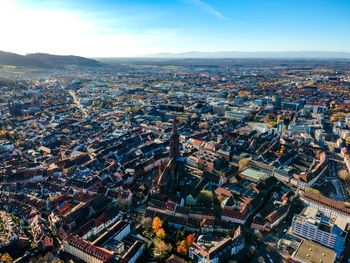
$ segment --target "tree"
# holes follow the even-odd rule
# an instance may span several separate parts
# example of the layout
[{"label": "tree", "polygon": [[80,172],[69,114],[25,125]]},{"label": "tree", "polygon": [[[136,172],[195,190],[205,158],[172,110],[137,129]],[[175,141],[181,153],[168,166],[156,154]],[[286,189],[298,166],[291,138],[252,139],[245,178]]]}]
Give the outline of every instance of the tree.
[{"label": "tree", "polygon": [[178,229],[176,234],[176,238],[175,238],[177,243],[181,241],[183,238],[183,234],[181,230],[179,229]]},{"label": "tree", "polygon": [[156,236],[160,238],[160,239],[164,239],[166,234],[165,233],[164,229],[163,228],[159,228],[156,232]]},{"label": "tree", "polygon": [[182,255],[185,256],[187,256],[189,248],[189,244],[187,240],[182,240],[179,244],[177,248],[177,252]]},{"label": "tree", "polygon": [[153,220],[152,227],[153,230],[155,231],[159,230],[162,226],[162,223],[159,217],[155,217]]},{"label": "tree", "polygon": [[203,122],[199,124],[199,128],[202,129],[207,129],[205,130],[209,129],[209,125],[208,122]]},{"label": "tree", "polygon": [[162,240],[158,238],[154,239],[154,245],[153,254],[155,258],[161,259],[165,258],[167,254],[171,251],[172,247],[171,245],[166,243]]},{"label": "tree", "polygon": [[240,170],[245,169],[243,168],[247,167],[248,164],[250,160],[249,158],[243,158],[245,159],[241,159],[239,162],[239,166]]},{"label": "tree", "polygon": [[188,248],[188,245],[187,240],[182,240],[180,243],[180,245],[186,248],[187,246]]},{"label": "tree", "polygon": [[32,262],[38,263],[42,263],[51,262],[51,261],[53,258],[53,254],[50,252],[47,253],[43,256],[38,256],[38,257],[33,259],[34,261]]},{"label": "tree", "polygon": [[178,246],[177,249],[177,253],[185,257],[187,254],[187,253],[186,249],[182,246]]},{"label": "tree", "polygon": [[117,204],[120,209],[125,212],[126,211],[128,210],[130,205],[131,205],[131,200],[130,200],[126,198],[119,198],[115,201],[117,201]]},{"label": "tree", "polygon": [[267,114],[262,120],[267,124],[271,124],[275,123],[275,116],[270,114]]},{"label": "tree", "polygon": [[271,253],[273,250],[273,245],[269,244],[265,247],[265,251],[268,253]]},{"label": "tree", "polygon": [[225,198],[223,196],[219,195],[217,198],[218,203],[220,204]]},{"label": "tree", "polygon": [[206,207],[211,207],[213,205],[214,199],[213,193],[211,191],[203,190],[198,194],[197,199],[197,203]]},{"label": "tree", "polygon": [[349,172],[347,170],[343,169],[338,172],[338,176],[343,180],[346,181],[344,180],[349,180],[350,178]]},{"label": "tree", "polygon": [[256,238],[258,242],[261,242],[263,239],[263,234],[258,230],[257,229],[254,233]]},{"label": "tree", "polygon": [[194,243],[195,239],[193,235],[191,234],[189,234],[186,238],[189,246],[190,246]]},{"label": "tree", "polygon": [[162,227],[166,232],[169,231],[169,225],[167,217],[165,217],[162,222]]},{"label": "tree", "polygon": [[251,96],[250,92],[248,91],[240,90],[238,94],[239,97],[243,97],[250,98]]},{"label": "tree", "polygon": [[5,255],[4,253],[0,259],[0,262],[10,263],[14,261],[13,260],[9,254],[7,253],[5,253]]},{"label": "tree", "polygon": [[265,263],[265,261],[264,257],[260,256],[258,259],[258,263]]},{"label": "tree", "polygon": [[320,192],[320,191],[316,189],[312,188],[307,188],[306,187],[305,192],[309,193],[318,194],[319,196]]},{"label": "tree", "polygon": [[346,120],[345,119],[345,115],[347,115],[343,112],[337,112],[333,114],[332,114],[330,118],[331,123],[332,122],[335,122],[339,120],[342,121]]},{"label": "tree", "polygon": [[256,252],[256,248],[255,247],[251,245],[249,248],[249,251],[250,255],[254,255]]},{"label": "tree", "polygon": [[142,222],[141,220],[141,225],[143,229],[147,229],[152,227],[152,219],[149,217],[145,217],[147,218],[143,218]]}]

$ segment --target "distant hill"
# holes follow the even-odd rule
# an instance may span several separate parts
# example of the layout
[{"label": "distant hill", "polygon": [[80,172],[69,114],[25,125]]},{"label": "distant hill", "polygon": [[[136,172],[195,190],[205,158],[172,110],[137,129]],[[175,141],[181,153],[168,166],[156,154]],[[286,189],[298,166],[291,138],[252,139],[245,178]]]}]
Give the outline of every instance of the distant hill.
[{"label": "distant hill", "polygon": [[25,55],[25,56],[9,52],[0,51],[0,65],[21,66],[29,67],[50,68],[61,68],[70,65],[90,67],[99,67],[103,65],[102,63],[95,60],[77,56],[65,56],[53,55],[42,53],[29,54]]},{"label": "distant hill", "polygon": [[49,66],[40,61],[24,56],[13,53],[8,52],[0,51],[0,65],[22,66],[41,67],[46,67]]},{"label": "distant hill", "polygon": [[36,53],[34,54],[29,54],[25,56],[27,57],[36,60],[49,65],[53,67],[59,66],[70,65],[84,66],[91,67],[98,67],[103,65],[99,62],[95,60],[82,57],[78,56],[65,56],[53,55],[42,53]]},{"label": "distant hill", "polygon": [[350,59],[350,52],[339,52],[317,51],[288,51],[280,52],[276,51],[262,52],[242,52],[232,51],[210,52],[204,52],[190,51],[192,52],[174,53],[160,53],[146,56],[148,57],[157,58],[262,58],[272,58],[276,59],[283,58],[298,58],[329,59],[333,58],[338,59]]}]

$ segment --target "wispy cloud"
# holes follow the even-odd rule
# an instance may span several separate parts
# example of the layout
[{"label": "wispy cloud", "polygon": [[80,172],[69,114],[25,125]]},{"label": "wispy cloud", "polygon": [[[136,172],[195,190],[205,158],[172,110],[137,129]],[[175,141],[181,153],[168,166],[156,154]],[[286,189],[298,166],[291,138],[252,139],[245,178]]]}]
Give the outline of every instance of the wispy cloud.
[{"label": "wispy cloud", "polygon": [[213,15],[222,20],[228,20],[230,19],[226,17],[221,13],[217,10],[211,5],[208,3],[201,0],[187,0],[187,2],[191,3],[198,6],[199,7],[204,11],[208,13],[209,14]]}]

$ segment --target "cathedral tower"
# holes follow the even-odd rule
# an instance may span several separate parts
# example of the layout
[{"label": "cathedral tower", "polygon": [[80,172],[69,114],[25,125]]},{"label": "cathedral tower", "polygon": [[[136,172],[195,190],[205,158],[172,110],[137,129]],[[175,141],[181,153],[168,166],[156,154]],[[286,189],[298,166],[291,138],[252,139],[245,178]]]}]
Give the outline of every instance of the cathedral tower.
[{"label": "cathedral tower", "polygon": [[170,137],[170,150],[169,155],[170,159],[173,158],[174,158],[175,161],[179,156],[179,135],[177,131],[177,124],[178,122],[175,117],[173,121],[172,131]]}]

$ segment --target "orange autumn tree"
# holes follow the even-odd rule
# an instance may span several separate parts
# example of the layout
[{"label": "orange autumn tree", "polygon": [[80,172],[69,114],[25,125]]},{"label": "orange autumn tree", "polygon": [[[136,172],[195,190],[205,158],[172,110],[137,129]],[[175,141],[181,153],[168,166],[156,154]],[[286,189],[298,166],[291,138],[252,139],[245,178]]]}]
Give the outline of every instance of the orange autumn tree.
[{"label": "orange autumn tree", "polygon": [[187,236],[185,240],[182,240],[179,244],[177,248],[177,253],[183,256],[187,256],[190,246],[192,245],[195,240],[194,236],[190,234],[190,235]]},{"label": "orange autumn tree", "polygon": [[188,254],[188,244],[186,240],[182,240],[179,245],[177,249],[177,252],[182,255],[185,256]]},{"label": "orange autumn tree", "polygon": [[186,256],[187,254],[187,252],[185,248],[181,246],[178,246],[177,249],[177,253],[183,256]]},{"label": "orange autumn tree", "polygon": [[189,247],[194,243],[195,239],[193,235],[191,234],[190,234],[186,237],[188,244]]},{"label": "orange autumn tree", "polygon": [[162,229],[162,223],[159,217],[155,217],[152,224],[152,228],[154,231],[158,231],[161,227]]}]

